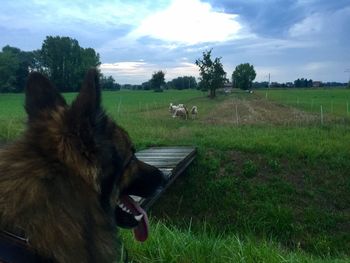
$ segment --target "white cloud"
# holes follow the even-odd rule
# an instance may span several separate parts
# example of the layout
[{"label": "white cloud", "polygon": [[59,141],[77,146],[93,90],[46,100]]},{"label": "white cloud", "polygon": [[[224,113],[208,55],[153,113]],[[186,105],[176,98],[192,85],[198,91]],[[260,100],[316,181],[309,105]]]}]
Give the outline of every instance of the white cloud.
[{"label": "white cloud", "polygon": [[174,78],[176,78],[180,76],[190,76],[199,77],[199,70],[197,66],[195,64],[187,62],[182,62],[172,67],[170,67],[165,70],[166,72],[166,76],[165,76],[168,81]]},{"label": "white cloud", "polygon": [[147,70],[151,65],[145,62],[138,61],[136,62],[126,62],[108,63],[104,63],[100,65],[100,70],[101,68],[102,73],[107,74],[122,76],[136,76],[146,74]]},{"label": "white cloud", "polygon": [[130,61],[128,62],[106,63],[101,64],[100,68],[103,74],[107,76],[112,76],[118,82],[123,84],[127,83],[132,84],[139,84],[146,81],[150,79],[153,73],[159,70],[163,70],[165,73],[165,78],[167,82],[174,78],[181,76],[193,76],[198,77],[198,67],[192,63],[186,62],[181,62],[171,66],[161,69],[156,64],[149,63],[142,61]]},{"label": "white cloud", "polygon": [[238,22],[238,15],[221,13],[214,11],[208,3],[203,3],[198,0],[174,0],[170,6],[166,9],[158,12],[144,19],[138,27],[129,34],[132,36],[138,38],[146,36],[165,41],[191,45],[206,42],[221,42],[240,37],[240,30],[242,29],[242,25]]},{"label": "white cloud", "polygon": [[304,65],[303,68],[304,70],[310,72],[308,71],[316,72],[320,70],[323,70],[331,67],[334,66],[334,63],[330,62],[322,61],[324,62],[310,62]]},{"label": "white cloud", "polygon": [[289,35],[292,37],[307,36],[311,34],[313,35],[318,33],[321,32],[322,28],[323,28],[324,18],[319,14],[314,14],[306,18],[300,22],[293,25],[289,30]]}]

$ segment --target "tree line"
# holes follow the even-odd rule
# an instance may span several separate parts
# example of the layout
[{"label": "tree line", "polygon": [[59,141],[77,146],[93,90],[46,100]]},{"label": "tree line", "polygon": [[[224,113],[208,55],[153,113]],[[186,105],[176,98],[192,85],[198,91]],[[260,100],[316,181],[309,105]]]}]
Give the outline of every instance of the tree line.
[{"label": "tree line", "polygon": [[[51,36],[47,36],[43,42],[41,49],[30,51],[23,51],[16,47],[7,46],[3,47],[0,53],[0,92],[23,92],[27,77],[31,71],[41,72],[49,78],[60,91],[65,92],[78,91],[84,76],[87,70],[92,67],[97,67],[101,64],[99,54],[92,48],[84,48],[80,46],[78,41],[69,37]],[[158,91],[165,89],[178,89],[197,88],[197,83],[195,77],[189,76],[178,77],[166,83],[164,78],[165,74],[162,70],[153,74],[151,79],[141,85],[132,85],[128,84],[122,85],[116,82],[112,76],[105,76],[99,71],[101,87],[106,90],[120,90],[121,88],[150,90],[151,89]]]},{"label": "tree line", "polygon": [[[92,48],[84,48],[80,46],[78,41],[69,37],[51,36],[47,36],[40,49],[32,51],[23,51],[18,48],[7,45],[3,47],[0,53],[0,92],[23,92],[27,77],[31,71],[41,72],[49,78],[60,91],[65,92],[78,91],[86,71],[92,67],[97,67],[101,64],[99,54]],[[161,91],[165,89],[194,89],[209,90],[210,97],[214,98],[216,89],[222,87],[228,80],[221,61],[221,57],[212,59],[211,56],[212,49],[203,53],[203,57],[194,61],[199,68],[200,76],[198,84],[194,76],[184,76],[175,78],[165,83],[165,72],[161,70],[153,73],[151,79],[139,85],[121,85],[115,82],[112,76],[104,76],[100,71],[100,82],[103,89],[112,90],[118,90],[122,88],[126,88]],[[247,63],[239,65],[233,73],[234,85],[240,88],[247,89],[251,88],[251,82],[256,76],[253,66]]]},{"label": "tree line", "polygon": [[[32,51],[23,51],[18,48],[7,45],[3,47],[0,53],[0,92],[22,92],[24,88],[26,80],[30,71],[37,71],[47,75],[59,90],[65,92],[72,91],[76,91],[80,88],[82,80],[87,70],[92,67],[97,67],[101,64],[99,54],[92,48],[84,48],[80,46],[78,41],[69,37],[51,36],[47,36],[42,45],[41,49]],[[202,57],[197,59],[195,63],[199,68],[200,77],[198,84],[195,77],[191,76],[184,76],[175,78],[165,83],[165,72],[160,70],[153,73],[151,79],[139,85],[132,85],[128,84],[122,85],[116,83],[112,76],[104,76],[100,71],[100,82],[103,89],[110,90],[118,90],[122,88],[137,90],[152,90],[160,92],[165,89],[200,89],[204,91],[209,91],[209,97],[214,98],[216,95],[216,90],[228,85],[229,80],[221,62],[221,57],[212,58],[212,49],[202,52]],[[302,78],[294,81],[280,84],[276,82],[253,82],[256,76],[256,73],[253,66],[248,63],[244,63],[237,66],[231,75],[232,87],[248,90],[252,88],[275,87],[301,87],[326,86],[333,86],[334,83],[322,83]],[[340,87],[343,83],[335,83]]]},{"label": "tree line", "polygon": [[0,92],[19,92],[23,91],[28,74],[32,71],[38,71],[49,77],[50,79],[60,91],[76,91],[80,88],[83,77],[88,69],[92,67],[96,67],[101,64],[99,56],[93,48],[82,48],[79,44],[77,40],[67,37],[51,36],[47,36],[42,45],[41,49],[27,52],[15,47],[7,46],[3,47],[0,53]]}]

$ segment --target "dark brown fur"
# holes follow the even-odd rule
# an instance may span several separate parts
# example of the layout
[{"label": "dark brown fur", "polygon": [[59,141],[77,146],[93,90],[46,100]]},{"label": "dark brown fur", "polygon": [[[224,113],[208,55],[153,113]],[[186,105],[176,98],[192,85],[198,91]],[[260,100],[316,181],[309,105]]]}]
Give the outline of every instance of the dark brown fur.
[{"label": "dark brown fur", "polygon": [[119,220],[116,205],[120,194],[134,194],[146,197],[154,192],[156,188],[162,184],[162,175],[157,169],[132,158],[134,154],[134,148],[127,133],[110,119],[104,112],[100,105],[100,93],[96,70],[89,70],[80,93],[71,106],[67,105],[62,96],[55,90],[47,79],[38,73],[31,74],[27,83],[25,105],[28,116],[28,127],[22,138],[0,151],[0,230],[23,229],[30,242],[30,246],[42,257],[58,262],[117,262],[120,254],[120,242],[117,235],[116,226]]}]

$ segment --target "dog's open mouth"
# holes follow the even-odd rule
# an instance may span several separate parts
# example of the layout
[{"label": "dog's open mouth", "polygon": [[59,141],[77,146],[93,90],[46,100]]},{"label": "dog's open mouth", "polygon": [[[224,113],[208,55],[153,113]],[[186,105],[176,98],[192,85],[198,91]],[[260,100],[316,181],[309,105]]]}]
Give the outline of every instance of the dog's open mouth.
[{"label": "dog's open mouth", "polygon": [[134,199],[138,200],[136,199],[139,197],[132,197],[128,195],[123,195],[120,199],[118,206],[116,209],[117,217],[116,215],[117,220],[117,224],[121,227],[126,228],[133,228],[135,239],[142,242],[146,240],[148,237],[149,226],[147,213],[140,206]]}]

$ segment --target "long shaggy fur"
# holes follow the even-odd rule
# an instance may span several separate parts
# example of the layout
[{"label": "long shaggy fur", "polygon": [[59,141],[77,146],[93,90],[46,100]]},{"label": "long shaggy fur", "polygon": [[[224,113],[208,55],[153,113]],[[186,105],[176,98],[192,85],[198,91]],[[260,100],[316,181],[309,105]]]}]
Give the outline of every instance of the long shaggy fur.
[{"label": "long shaggy fur", "polygon": [[25,107],[28,115],[28,127],[21,138],[0,151],[0,230],[15,231],[21,228],[29,239],[30,247],[43,258],[56,262],[117,262],[120,254],[120,242],[116,230],[118,218],[115,208],[120,196],[124,194],[139,194],[145,196],[150,195],[162,182],[162,174],[155,168],[147,165],[136,159],[126,166],[126,162],[134,155],[134,149],[128,134],[108,117],[101,107],[100,99],[101,95],[96,70],[90,70],[87,74],[82,89],[70,107],[47,79],[38,73],[31,74],[27,83]]}]

